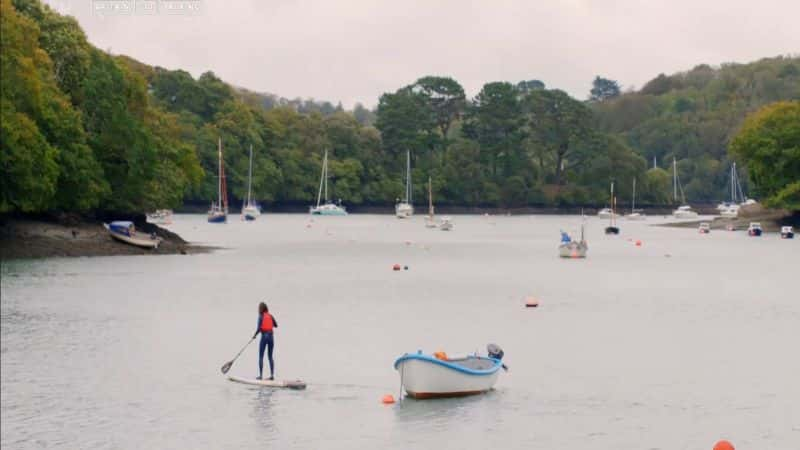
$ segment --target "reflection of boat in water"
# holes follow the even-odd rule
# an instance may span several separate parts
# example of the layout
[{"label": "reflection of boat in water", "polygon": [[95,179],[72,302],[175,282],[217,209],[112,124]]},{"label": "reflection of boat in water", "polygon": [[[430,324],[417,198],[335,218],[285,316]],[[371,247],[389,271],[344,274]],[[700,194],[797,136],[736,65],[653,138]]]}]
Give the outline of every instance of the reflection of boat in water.
[{"label": "reflection of boat in water", "polygon": [[710,224],[707,222],[703,222],[699,224],[698,232],[701,234],[709,234],[711,229]]},{"label": "reflection of boat in water", "polygon": [[172,224],[173,211],[168,209],[160,209],[148,214],[147,215],[147,222],[154,224],[165,225]]},{"label": "reflection of boat in water", "polygon": [[781,238],[786,239],[792,239],[794,238],[794,234],[793,227],[791,226],[782,226],[781,231]]},{"label": "reflection of boat in water", "polygon": [[442,217],[441,222],[439,225],[440,230],[445,231],[450,231],[452,230],[454,226],[451,218],[449,217]]},{"label": "reflection of boat in water", "polygon": [[410,151],[407,151],[407,163],[406,180],[404,197],[403,201],[397,203],[395,209],[397,218],[409,218],[414,214],[414,209],[412,204],[411,179],[410,156]]},{"label": "reflection of boat in water", "polygon": [[[328,153],[326,149],[324,154],[320,186],[317,199],[316,206],[310,207],[309,211],[311,215],[332,216],[343,216],[347,215],[346,209],[341,204],[340,200],[338,205],[331,202],[328,197]],[[324,186],[324,197],[325,203],[321,205],[323,190]]]},{"label": "reflection of boat in water", "polygon": [[465,396],[483,393],[492,389],[497,380],[500,369],[505,367],[502,362],[503,352],[497,345],[490,344],[488,348],[488,356],[469,355],[449,357],[443,352],[437,352],[433,354],[424,354],[420,351],[413,354],[405,354],[397,359],[394,364],[394,368],[400,373],[402,387],[410,397],[421,399]]},{"label": "reflection of boat in water", "polygon": [[116,240],[132,245],[144,248],[157,248],[162,239],[153,234],[143,233],[136,231],[134,224],[129,221],[114,221],[109,224],[103,224],[108,231],[109,235]]},{"label": "reflection of boat in water", "polygon": [[582,223],[581,228],[581,232],[580,241],[574,241],[565,231],[561,231],[561,243],[559,246],[559,256],[563,258],[585,258],[588,250],[588,245],[584,238],[584,226]]},{"label": "reflection of boat in water", "polygon": [[751,223],[750,223],[747,231],[749,236],[761,236],[763,232],[763,230],[759,222],[753,222]]}]

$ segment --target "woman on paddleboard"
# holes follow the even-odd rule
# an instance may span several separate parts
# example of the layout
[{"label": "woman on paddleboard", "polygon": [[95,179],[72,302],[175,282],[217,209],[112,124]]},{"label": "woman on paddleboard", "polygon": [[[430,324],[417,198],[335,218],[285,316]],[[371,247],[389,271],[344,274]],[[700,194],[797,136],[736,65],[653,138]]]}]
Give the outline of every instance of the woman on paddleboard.
[{"label": "woman on paddleboard", "polygon": [[258,380],[263,379],[263,362],[265,347],[267,350],[268,359],[270,368],[270,375],[269,380],[274,380],[274,367],[273,354],[274,344],[273,329],[278,327],[277,321],[269,312],[267,305],[263,301],[258,306],[259,313],[257,329],[253,337],[253,340],[261,332],[261,337],[259,347],[259,361],[258,359],[259,373]]}]

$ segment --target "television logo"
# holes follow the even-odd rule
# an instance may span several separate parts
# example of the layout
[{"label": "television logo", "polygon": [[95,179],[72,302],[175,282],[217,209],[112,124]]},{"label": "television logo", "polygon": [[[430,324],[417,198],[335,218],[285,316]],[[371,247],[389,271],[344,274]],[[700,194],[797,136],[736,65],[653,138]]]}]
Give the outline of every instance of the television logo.
[{"label": "television logo", "polygon": [[157,15],[161,14],[166,15],[199,15],[202,11],[202,4],[203,0],[91,0],[92,15],[105,16]]}]

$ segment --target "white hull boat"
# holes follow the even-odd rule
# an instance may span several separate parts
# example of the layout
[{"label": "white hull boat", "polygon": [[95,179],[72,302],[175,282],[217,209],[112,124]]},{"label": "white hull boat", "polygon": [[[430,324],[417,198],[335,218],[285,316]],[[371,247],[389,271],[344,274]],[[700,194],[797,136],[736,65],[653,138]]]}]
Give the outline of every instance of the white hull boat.
[{"label": "white hull boat", "polygon": [[[329,216],[344,216],[348,215],[345,207],[335,204],[329,200],[328,193],[328,153],[326,149],[324,154],[321,177],[316,205],[309,208],[310,215]],[[324,197],[324,203],[321,203],[323,199]]]},{"label": "white hull boat", "polygon": [[172,224],[173,211],[168,209],[164,209],[160,210],[156,210],[154,213],[147,214],[147,222],[152,224],[167,225]]},{"label": "white hull boat", "polygon": [[692,210],[690,206],[686,205],[682,205],[684,206],[680,206],[675,210],[674,210],[672,214],[674,218],[681,219],[690,219],[698,217],[698,213]]},{"label": "white hull boat", "polygon": [[261,214],[261,208],[252,197],[252,179],[253,157],[253,150],[252,145],[250,147],[248,181],[248,191],[246,201],[242,209],[242,219],[248,221],[255,221]]},{"label": "white hull boat", "polygon": [[413,216],[414,210],[413,206],[408,203],[402,202],[397,204],[395,209],[397,218],[409,218]]},{"label": "white hull boat", "polygon": [[609,208],[602,208],[597,214],[598,217],[604,219],[608,219],[612,217],[612,210]]},{"label": "white hull boat", "polygon": [[162,239],[156,236],[136,231],[132,222],[124,221],[116,221],[109,224],[104,223],[104,227],[108,230],[109,235],[114,239],[137,247],[155,249],[158,247]]},{"label": "white hull boat", "polygon": [[453,358],[448,358],[440,353],[439,357],[419,352],[415,354],[406,354],[397,359],[393,365],[400,375],[402,387],[410,397],[421,399],[455,397],[472,395],[484,393],[492,389],[496,383],[500,370],[504,366],[499,358],[470,355]]},{"label": "white hull boat", "polygon": [[452,220],[448,217],[442,217],[441,222],[439,226],[440,230],[445,231],[452,231],[454,226]]}]

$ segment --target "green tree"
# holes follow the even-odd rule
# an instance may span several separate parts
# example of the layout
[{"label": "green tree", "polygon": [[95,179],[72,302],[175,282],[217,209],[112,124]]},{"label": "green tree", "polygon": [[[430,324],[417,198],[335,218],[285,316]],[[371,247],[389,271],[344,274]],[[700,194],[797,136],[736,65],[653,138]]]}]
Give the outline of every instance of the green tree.
[{"label": "green tree", "polygon": [[730,144],[731,155],[742,162],[748,167],[750,178],[754,184],[757,195],[762,196],[766,205],[800,211],[800,100],[789,102],[778,102],[764,107],[747,117],[741,129]]},{"label": "green tree", "polygon": [[597,76],[593,81],[593,86],[590,92],[590,101],[600,102],[620,96],[620,87],[616,81]]}]

